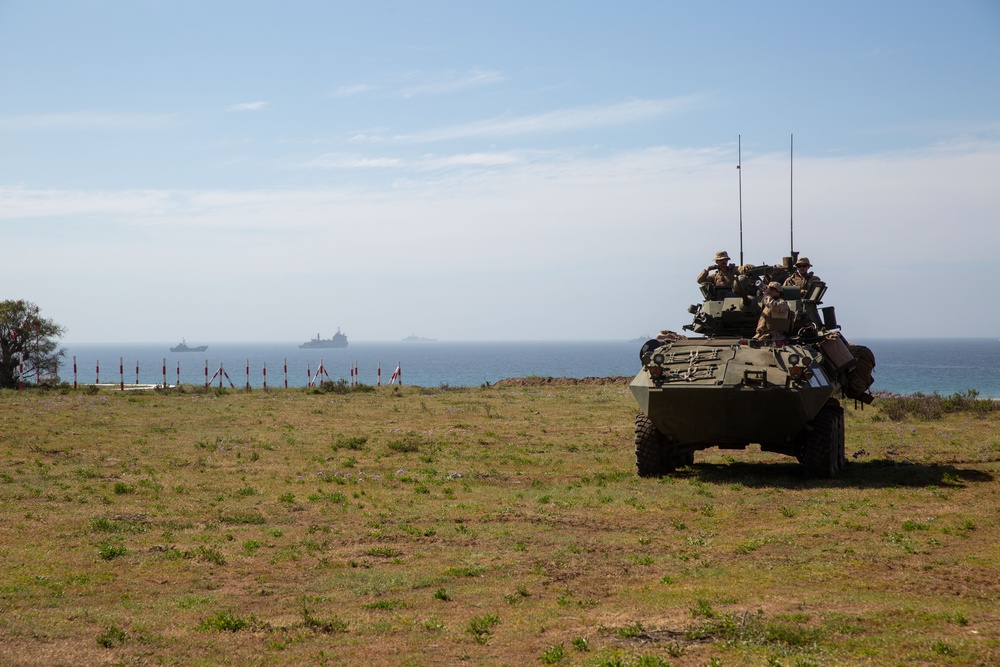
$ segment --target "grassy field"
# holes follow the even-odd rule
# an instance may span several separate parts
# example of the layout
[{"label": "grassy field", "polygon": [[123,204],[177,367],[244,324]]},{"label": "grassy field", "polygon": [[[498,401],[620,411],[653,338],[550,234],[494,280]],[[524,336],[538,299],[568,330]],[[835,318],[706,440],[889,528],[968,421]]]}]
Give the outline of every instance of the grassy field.
[{"label": "grassy field", "polygon": [[808,480],[793,459],[759,452],[700,451],[694,465],[662,479],[640,479],[634,469],[633,424],[636,406],[626,385],[361,390],[349,392],[194,390],[163,392],[64,391],[0,392],[0,665],[524,665],[659,666],[1000,665],[1000,416],[987,402],[885,399],[862,411],[847,409],[848,468],[835,480]]}]

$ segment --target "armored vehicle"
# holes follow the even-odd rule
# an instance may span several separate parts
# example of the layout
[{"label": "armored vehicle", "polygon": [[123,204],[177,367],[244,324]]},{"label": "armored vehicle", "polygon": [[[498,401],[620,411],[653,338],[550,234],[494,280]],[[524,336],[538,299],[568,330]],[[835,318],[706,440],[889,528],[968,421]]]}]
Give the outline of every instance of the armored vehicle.
[{"label": "armored vehicle", "polygon": [[760,288],[771,278],[780,278],[781,266],[743,266],[730,291],[711,284],[701,284],[703,303],[689,307],[693,322],[683,328],[700,335],[692,338],[667,331],[640,348],[641,369],[629,385],[641,409],[635,424],[635,450],[639,476],[662,476],[694,461],[694,452],[708,448],[743,449],[755,443],[763,450],[797,457],[810,476],[832,478],[845,465],[843,397],[870,404],[874,357],[867,347],[849,345],[841,333],[833,307],[820,307],[827,285],[818,280],[805,287],[782,287],[790,311],[785,334],[776,339],[755,340],[754,336],[762,311]]}]

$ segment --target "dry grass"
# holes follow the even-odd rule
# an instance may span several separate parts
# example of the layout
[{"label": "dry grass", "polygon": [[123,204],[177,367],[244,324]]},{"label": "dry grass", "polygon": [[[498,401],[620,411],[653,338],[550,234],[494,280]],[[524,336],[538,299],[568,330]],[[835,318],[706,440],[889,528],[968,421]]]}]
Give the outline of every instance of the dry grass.
[{"label": "dry grass", "polygon": [[998,413],[950,411],[937,418],[894,422],[877,409],[847,410],[849,467],[836,481],[806,480],[794,460],[758,452],[700,452],[695,465],[663,480],[639,479],[634,472],[632,429],[635,405],[625,385],[437,390],[419,388],[320,394],[303,391],[148,393],[0,393],[0,665],[528,664],[617,665],[987,665],[1000,663],[1000,514]]}]

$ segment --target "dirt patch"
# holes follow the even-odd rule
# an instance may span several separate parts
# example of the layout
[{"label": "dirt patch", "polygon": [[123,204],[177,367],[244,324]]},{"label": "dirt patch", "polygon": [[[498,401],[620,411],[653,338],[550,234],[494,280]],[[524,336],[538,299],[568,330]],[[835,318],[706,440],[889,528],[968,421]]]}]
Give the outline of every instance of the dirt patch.
[{"label": "dirt patch", "polygon": [[502,379],[493,384],[494,387],[523,387],[591,385],[595,386],[608,385],[618,385],[627,386],[632,380],[633,376],[589,377],[582,378],[552,377],[528,376],[530,377]]}]

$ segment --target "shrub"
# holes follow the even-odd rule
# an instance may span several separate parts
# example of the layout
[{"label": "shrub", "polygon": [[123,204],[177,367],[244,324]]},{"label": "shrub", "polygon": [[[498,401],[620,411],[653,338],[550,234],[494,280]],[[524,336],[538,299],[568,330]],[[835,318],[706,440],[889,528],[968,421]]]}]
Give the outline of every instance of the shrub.
[{"label": "shrub", "polygon": [[540,657],[540,661],[544,664],[549,665],[556,664],[563,661],[567,655],[563,644],[558,644],[544,649]]},{"label": "shrub", "polygon": [[312,630],[329,634],[338,633],[345,633],[348,629],[348,623],[335,616],[324,620],[314,617],[307,606],[303,604],[302,612],[304,626]]},{"label": "shrub", "polygon": [[355,451],[364,451],[368,438],[367,436],[358,436],[354,437],[338,436],[335,443],[331,446],[334,451],[344,448]]},{"label": "shrub", "polygon": [[248,628],[253,629],[263,625],[252,613],[249,617],[241,617],[236,615],[230,610],[223,610],[217,612],[212,616],[203,620],[195,629],[202,631],[229,632],[235,633]]},{"label": "shrub", "polygon": [[979,416],[985,416],[1000,408],[999,402],[988,399],[979,399],[977,390],[968,390],[964,392],[957,392],[945,398],[936,393],[929,395],[918,393],[911,395],[877,394],[879,410],[892,421],[902,421],[909,417],[920,420],[931,421],[940,419],[946,414],[965,412],[971,412]]},{"label": "shrub", "polygon": [[116,643],[123,644],[127,637],[126,632],[115,625],[110,625],[103,634],[97,637],[97,644],[105,648],[112,648]]},{"label": "shrub", "polygon": [[401,440],[390,441],[387,445],[390,450],[402,453],[410,453],[419,451],[421,444],[420,440],[417,435],[409,434]]},{"label": "shrub", "polygon": [[105,560],[111,560],[127,554],[128,550],[122,543],[103,542],[99,548],[99,557]]},{"label": "shrub", "polygon": [[501,622],[499,618],[496,614],[489,614],[479,617],[474,617],[470,620],[468,630],[473,636],[475,643],[485,644],[489,641],[493,627]]}]

